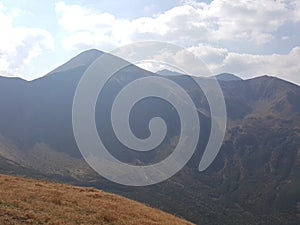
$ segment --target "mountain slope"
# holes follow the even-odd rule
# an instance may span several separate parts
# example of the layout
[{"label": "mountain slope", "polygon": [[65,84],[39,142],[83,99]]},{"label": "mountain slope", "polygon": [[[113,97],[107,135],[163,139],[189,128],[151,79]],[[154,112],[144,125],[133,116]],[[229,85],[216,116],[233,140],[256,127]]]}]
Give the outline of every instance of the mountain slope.
[{"label": "mountain slope", "polygon": [[85,188],[61,184],[52,183],[41,181],[9,176],[0,175],[0,224],[6,225],[7,224],[93,224],[144,225],[164,225],[184,225],[193,224],[171,215],[119,196],[94,189],[95,188]]},{"label": "mountain slope", "polygon": [[233,74],[227,73],[220,73],[222,74],[215,75],[215,78],[220,81],[235,81],[242,80],[241,78]]},{"label": "mountain slope", "polygon": [[95,59],[103,54],[103,52],[96,49],[91,49],[81,53],[75,57],[71,59],[67,62],[50,72],[48,75],[69,70],[79,67],[83,66],[85,67],[91,64]]},{"label": "mountain slope", "polygon": [[[82,158],[75,141],[72,129],[72,103],[76,87],[84,71],[97,55],[86,51],[63,66],[68,69],[58,70],[45,77],[29,82],[18,79],[0,78],[0,148],[1,172],[53,179],[76,184],[96,187],[103,190],[120,194],[181,216],[198,224],[300,224],[300,188],[299,184],[300,158],[300,87],[274,77],[265,76],[246,80],[233,80],[219,81],[224,94],[228,116],[226,136],[217,158],[207,171],[199,173],[197,169],[210,133],[210,112],[206,98],[189,76],[170,76],[166,77],[183,87],[191,97],[198,109],[201,127],[201,133],[197,149],[189,163],[175,176],[160,184],[142,188],[125,187],[106,180],[95,173]],[[131,124],[133,132],[142,138],[149,136],[148,123],[151,118],[159,116],[165,120],[168,127],[167,137],[158,148],[148,153],[139,154],[123,146],[116,137],[110,123],[110,110],[115,97],[122,88],[136,78],[155,75],[132,65],[115,74],[114,78],[108,81],[101,93],[96,106],[96,121],[99,135],[114,156],[124,162],[134,164],[149,164],[159,161],[171,152],[179,132],[180,121],[173,107],[158,99],[149,99],[139,102],[132,110]],[[84,65],[82,58],[89,58]]]}]

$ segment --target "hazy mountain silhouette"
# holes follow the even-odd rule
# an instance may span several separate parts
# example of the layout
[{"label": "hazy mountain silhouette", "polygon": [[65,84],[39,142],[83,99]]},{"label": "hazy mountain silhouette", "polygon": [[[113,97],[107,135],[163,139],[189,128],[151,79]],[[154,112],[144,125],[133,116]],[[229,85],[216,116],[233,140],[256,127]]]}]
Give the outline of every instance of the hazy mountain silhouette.
[{"label": "hazy mountain silhouette", "polygon": [[51,74],[66,71],[71,70],[78,67],[86,67],[90,65],[96,58],[103,54],[104,53],[96,49],[92,49],[81,53],[75,57],[71,59],[67,62],[50,72],[48,75]]},{"label": "hazy mountain silhouette", "polygon": [[185,75],[185,74],[174,71],[169,70],[165,69],[159,71],[157,71],[156,74],[164,76],[180,76]]},{"label": "hazy mountain silhouette", "polygon": [[215,75],[216,79],[220,81],[231,81],[238,80],[242,80],[241,78],[233,74],[227,73],[220,73],[222,74]]},{"label": "hazy mountain silhouette", "polygon": [[[210,111],[205,96],[190,77],[185,75],[167,76],[186,90],[198,108],[201,127],[200,138],[196,152],[186,167],[172,178],[162,183],[148,187],[133,188],[117,185],[100,177],[83,160],[76,144],[72,128],[72,106],[74,94],[79,81],[86,68],[103,52],[96,50],[90,50],[80,54],[45,76],[30,82],[17,78],[0,77],[0,172],[54,179],[77,184],[93,186],[129,197],[181,216],[198,224],[299,224],[300,218],[300,153],[300,86],[272,77],[266,76],[243,80],[231,74],[217,76],[225,98],[228,116],[227,130],[224,142],[216,160],[205,172],[199,173],[197,168],[210,132]],[[119,91],[134,79],[141,77],[157,75],[132,65],[116,73],[113,79],[110,79],[101,93],[96,106],[96,121],[99,135],[115,157],[127,163],[135,164],[150,164],[166,157],[172,151],[170,143],[175,144],[179,133],[179,118],[173,107],[160,99],[152,98],[140,102],[132,110],[131,124],[133,132],[143,139],[149,135],[148,122],[154,116],[162,117],[168,126],[168,133],[166,138],[158,148],[147,153],[138,153],[122,145],[115,136],[109,119],[112,102]]]},{"label": "hazy mountain silhouette", "polygon": [[[213,77],[220,81],[232,81],[237,80],[235,81],[242,80],[241,78],[233,74],[227,73],[223,73],[215,75]],[[157,71],[156,74],[164,76],[182,76],[187,74],[176,72],[177,71],[173,71],[166,69],[162,69],[164,70]]]}]

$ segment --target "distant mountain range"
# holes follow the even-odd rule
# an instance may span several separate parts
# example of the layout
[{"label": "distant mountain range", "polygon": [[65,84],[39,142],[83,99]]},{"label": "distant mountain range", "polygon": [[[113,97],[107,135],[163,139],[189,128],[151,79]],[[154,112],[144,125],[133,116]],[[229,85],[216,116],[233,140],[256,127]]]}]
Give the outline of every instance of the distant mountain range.
[{"label": "distant mountain range", "polygon": [[[237,80],[235,81],[242,80],[241,78],[233,74],[227,73],[221,73],[211,77],[215,77],[217,80],[222,81],[232,81]],[[157,71],[156,74],[164,76],[182,76],[187,74],[180,73],[178,72],[165,69],[163,70]]]},{"label": "distant mountain range", "polygon": [[232,74],[221,74],[216,76],[223,91],[227,109],[228,123],[224,142],[216,160],[206,171],[199,173],[197,168],[207,142],[210,131],[210,110],[205,96],[189,76],[166,71],[155,74],[132,65],[116,73],[114,79],[110,79],[101,93],[96,106],[96,120],[98,132],[105,144],[119,160],[133,164],[150,164],[161,160],[173,150],[169,147],[177,143],[179,128],[179,118],[172,106],[163,101],[153,98],[145,102],[141,101],[132,111],[132,130],[141,137],[148,137],[147,123],[154,116],[163,117],[168,127],[168,133],[166,138],[158,148],[148,153],[138,153],[123,146],[117,139],[109,122],[110,111],[114,98],[120,90],[134,79],[147,76],[166,76],[184,88],[191,97],[197,107],[201,126],[201,134],[196,152],[184,169],[165,182],[147,187],[134,188],[117,185],[97,175],[82,158],[75,141],[72,128],[72,104],[75,91],[82,74],[95,59],[104,52],[96,50],[90,50],[80,54],[43,77],[29,82],[18,78],[0,77],[0,172],[61,181],[86,186],[92,186],[137,200],[183,217],[197,224],[300,224],[300,86],[273,77],[265,76],[244,80]]}]

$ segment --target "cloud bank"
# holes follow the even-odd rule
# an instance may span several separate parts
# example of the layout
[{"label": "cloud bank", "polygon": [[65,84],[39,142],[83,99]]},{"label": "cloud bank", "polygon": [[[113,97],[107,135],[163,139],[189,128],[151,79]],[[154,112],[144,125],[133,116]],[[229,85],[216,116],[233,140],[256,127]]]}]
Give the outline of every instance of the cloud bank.
[{"label": "cloud bank", "polygon": [[54,42],[51,34],[46,30],[38,28],[18,27],[13,25],[14,18],[21,12],[13,10],[9,12],[0,2],[0,66],[0,74],[6,76],[22,76],[22,69],[26,66],[30,65],[31,61],[35,58],[39,56],[45,49],[54,49]]},{"label": "cloud bank", "polygon": [[262,46],[275,39],[287,40],[289,36],[279,36],[277,31],[287,23],[300,23],[300,1],[295,0],[291,1],[281,0],[277,1],[269,0],[260,1],[244,0],[231,1],[225,0],[214,0],[209,4],[192,0],[182,1],[180,5],[152,17],[142,17],[131,20],[118,18],[108,13],[98,13],[90,9],[76,5],[69,5],[63,2],[57,3],[55,9],[58,15],[59,25],[68,33],[61,42],[66,49],[84,49],[95,47],[106,50],[135,41],[154,40],[172,42],[188,48],[205,62],[213,73],[229,72],[239,74],[245,78],[265,74],[274,75],[300,84],[300,65],[296,62],[300,61],[299,47],[295,46],[284,54],[255,54],[234,52],[225,47],[215,47],[224,42],[233,45],[238,42],[247,45]]},{"label": "cloud bank", "polygon": [[[101,12],[90,5],[81,5],[63,1],[55,3],[51,8],[53,16],[48,20],[54,20],[55,28],[36,26],[29,24],[25,26],[16,25],[15,21],[22,12],[17,9],[7,8],[0,2],[0,33],[6,35],[0,35],[0,75],[24,76],[23,71],[39,65],[33,65],[33,59],[43,58],[46,63],[49,57],[45,52],[51,50],[58,55],[63,55],[67,52],[79,52],[91,48],[97,48],[106,52],[122,45],[138,41],[153,40],[169,42],[185,47],[202,59],[213,73],[229,72],[237,74],[244,78],[265,74],[276,76],[300,84],[300,56],[299,51],[300,47],[299,32],[295,27],[300,27],[300,0],[266,0],[262,1],[246,0],[213,0],[209,3],[201,2],[194,0],[182,0],[166,10],[151,16],[127,18],[107,12]],[[172,60],[184,60],[192,67],[196,67],[187,56],[177,54],[169,56],[175,58]],[[154,3],[141,9],[159,8],[159,3]],[[163,59],[166,55],[156,55],[156,59]]]}]

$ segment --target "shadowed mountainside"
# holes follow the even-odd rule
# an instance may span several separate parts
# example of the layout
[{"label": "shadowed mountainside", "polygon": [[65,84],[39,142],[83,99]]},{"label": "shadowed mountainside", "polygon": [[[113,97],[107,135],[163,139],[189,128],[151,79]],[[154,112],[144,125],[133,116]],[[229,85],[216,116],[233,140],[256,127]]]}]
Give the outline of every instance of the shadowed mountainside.
[{"label": "shadowed mountainside", "polygon": [[[228,118],[226,136],[218,156],[208,170],[199,173],[197,169],[210,132],[210,111],[205,96],[189,76],[182,75],[166,76],[183,87],[191,97],[197,107],[201,126],[201,133],[196,152],[184,169],[165,182],[148,187],[132,188],[115,184],[97,175],[82,159],[74,138],[72,128],[72,103],[76,87],[82,75],[91,62],[103,53],[96,50],[90,50],[79,55],[46,76],[30,82],[15,78],[0,78],[0,171],[4,173],[24,175],[95,187],[122,195],[181,216],[198,224],[299,224],[300,218],[300,103],[300,90],[298,86],[274,77],[264,76],[247,80],[238,79],[230,75],[225,75],[225,80],[219,79],[226,103]],[[148,121],[155,116],[160,116],[166,121],[168,132],[165,139],[157,149],[146,154],[139,154],[123,146],[117,139],[109,122],[110,111],[113,100],[119,91],[134,79],[147,76],[159,76],[132,65],[115,74],[114,78],[109,80],[97,102],[96,111],[96,121],[99,135],[115,157],[122,161],[136,165],[150,164],[161,160],[171,153],[178,140],[179,118],[173,107],[160,99],[148,99],[140,102],[132,110],[131,124],[133,132],[142,139],[149,135]]]}]

